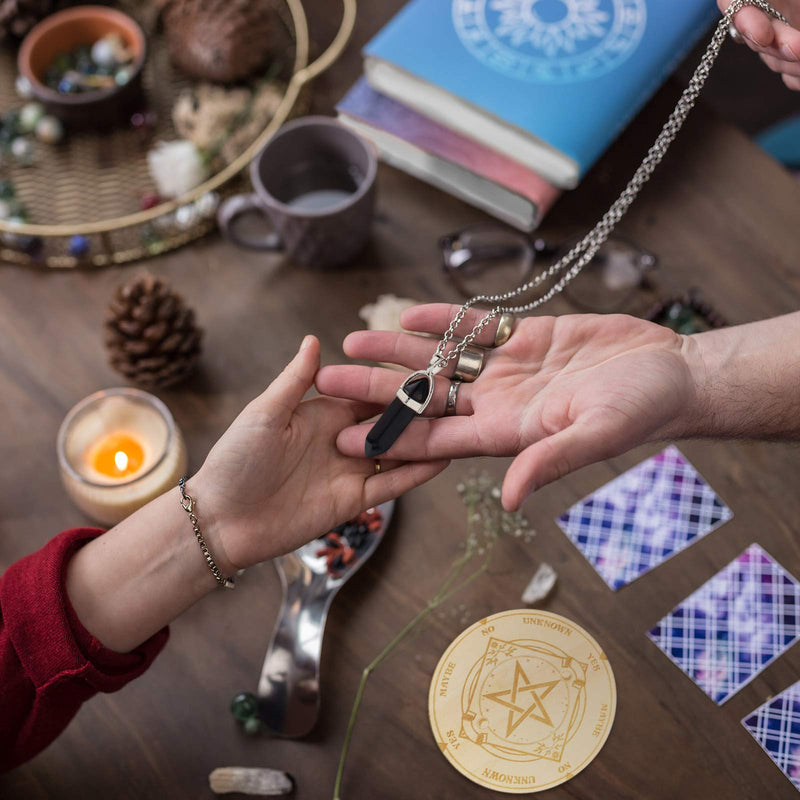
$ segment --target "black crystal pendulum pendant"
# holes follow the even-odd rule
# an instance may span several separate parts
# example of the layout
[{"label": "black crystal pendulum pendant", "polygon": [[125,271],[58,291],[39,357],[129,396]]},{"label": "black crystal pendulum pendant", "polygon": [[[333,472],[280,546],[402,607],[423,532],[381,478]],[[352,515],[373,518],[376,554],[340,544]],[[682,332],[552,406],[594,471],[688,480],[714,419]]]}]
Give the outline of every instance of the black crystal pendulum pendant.
[{"label": "black crystal pendulum pendant", "polygon": [[374,458],[386,452],[395,442],[414,418],[422,414],[432,398],[434,386],[433,375],[427,371],[419,371],[409,375],[397,392],[395,398],[368,433],[365,445],[365,455],[369,458]]}]

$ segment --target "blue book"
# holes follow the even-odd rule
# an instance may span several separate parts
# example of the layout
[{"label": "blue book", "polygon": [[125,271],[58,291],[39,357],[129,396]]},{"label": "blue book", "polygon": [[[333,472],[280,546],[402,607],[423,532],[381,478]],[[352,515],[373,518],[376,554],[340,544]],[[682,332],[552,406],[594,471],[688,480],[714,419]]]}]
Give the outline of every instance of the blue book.
[{"label": "blue book", "polygon": [[365,74],[372,87],[438,122],[505,154],[563,188],[572,188],[683,58],[719,13],[713,0],[412,0],[369,42],[364,51]]}]

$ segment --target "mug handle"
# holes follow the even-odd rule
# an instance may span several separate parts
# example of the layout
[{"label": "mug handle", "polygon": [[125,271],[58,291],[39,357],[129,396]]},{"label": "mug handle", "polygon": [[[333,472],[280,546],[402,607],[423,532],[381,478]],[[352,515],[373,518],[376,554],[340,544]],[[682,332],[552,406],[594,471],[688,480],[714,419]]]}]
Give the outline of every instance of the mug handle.
[{"label": "mug handle", "polygon": [[284,247],[277,232],[270,231],[259,236],[244,236],[236,230],[236,220],[245,213],[256,212],[268,221],[268,216],[262,207],[256,194],[239,194],[226,199],[220,206],[217,212],[217,222],[224,235],[235,244],[249,249],[278,251]]}]

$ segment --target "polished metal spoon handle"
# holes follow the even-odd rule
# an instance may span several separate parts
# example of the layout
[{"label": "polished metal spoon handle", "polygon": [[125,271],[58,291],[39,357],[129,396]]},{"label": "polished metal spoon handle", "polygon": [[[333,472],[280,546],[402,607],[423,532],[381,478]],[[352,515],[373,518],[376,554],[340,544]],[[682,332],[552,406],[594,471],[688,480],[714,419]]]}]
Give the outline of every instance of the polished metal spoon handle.
[{"label": "polished metal spoon handle", "polygon": [[308,733],[316,722],[320,706],[319,673],[322,642],[327,612],[339,586],[329,587],[326,575],[314,574],[294,553],[280,558],[280,565],[276,564],[283,584],[283,600],[279,616],[263,666],[257,692],[260,719],[270,732],[287,737],[299,737]]},{"label": "polished metal spoon handle", "polygon": [[329,608],[337,592],[372,554],[380,542],[391,518],[394,501],[380,506],[381,528],[370,537],[369,545],[351,565],[343,567],[341,573],[335,576],[329,573],[324,560],[315,555],[321,544],[318,540],[274,561],[282,582],[283,600],[262,669],[257,692],[260,719],[265,728],[273,734],[293,738],[302,737],[311,731],[317,720],[320,707],[320,660],[325,625]]}]

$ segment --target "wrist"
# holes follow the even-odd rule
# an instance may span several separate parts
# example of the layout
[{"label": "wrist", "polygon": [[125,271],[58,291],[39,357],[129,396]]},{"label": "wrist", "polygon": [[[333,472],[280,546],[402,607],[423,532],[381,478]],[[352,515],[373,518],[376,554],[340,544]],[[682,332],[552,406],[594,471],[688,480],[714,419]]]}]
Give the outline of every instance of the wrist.
[{"label": "wrist", "polygon": [[676,420],[675,438],[685,438],[699,435],[707,425],[711,410],[711,377],[714,371],[711,364],[707,338],[702,334],[682,335],[681,354],[686,365],[688,385],[687,402]]},{"label": "wrist", "polygon": [[682,336],[681,353],[686,366],[689,389],[686,403],[681,413],[677,416],[669,438],[686,438],[704,436],[719,436],[729,434],[730,420],[726,420],[722,411],[726,404],[727,387],[733,377],[732,372],[733,368],[732,359],[738,347],[735,329],[719,329],[696,334]]},{"label": "wrist", "polygon": [[700,435],[707,428],[710,411],[710,377],[712,373],[709,364],[709,354],[702,334],[678,335],[680,341],[677,353],[682,363],[679,373],[683,384],[679,388],[679,395],[682,399],[673,415],[650,434],[649,440],[654,441],[688,438]]}]

